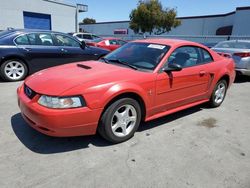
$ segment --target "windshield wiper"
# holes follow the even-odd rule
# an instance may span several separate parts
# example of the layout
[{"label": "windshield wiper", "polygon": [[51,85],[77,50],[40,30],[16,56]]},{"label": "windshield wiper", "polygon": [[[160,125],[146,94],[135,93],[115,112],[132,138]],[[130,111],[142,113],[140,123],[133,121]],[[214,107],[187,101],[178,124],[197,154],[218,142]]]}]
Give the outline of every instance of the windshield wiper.
[{"label": "windshield wiper", "polygon": [[131,68],[135,70],[137,70],[139,69],[135,66],[129,64],[125,62],[118,59],[105,59],[109,61],[109,62],[113,62],[124,65]]}]

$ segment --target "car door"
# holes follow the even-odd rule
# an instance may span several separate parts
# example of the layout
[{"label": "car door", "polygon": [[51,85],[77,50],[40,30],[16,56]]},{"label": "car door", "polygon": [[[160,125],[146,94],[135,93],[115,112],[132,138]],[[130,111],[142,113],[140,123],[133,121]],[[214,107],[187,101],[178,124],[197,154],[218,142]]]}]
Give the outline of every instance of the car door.
[{"label": "car door", "polygon": [[209,72],[207,70],[207,65],[204,61],[202,57],[203,55],[198,47],[192,46],[185,46],[176,49],[169,57],[167,63],[175,63],[181,65],[183,69],[178,72],[169,72],[167,73],[162,71],[157,75],[156,88],[156,94],[155,101],[157,108],[157,113],[168,110],[172,109],[198,101],[199,101],[205,98],[205,95],[208,90],[209,82],[211,79]]},{"label": "car door", "polygon": [[90,50],[82,48],[80,43],[76,40],[66,35],[62,34],[55,33],[54,35],[53,33],[56,43],[56,44],[61,52],[61,55],[63,59],[62,61],[65,63],[67,63],[81,61],[87,60],[96,59],[95,54],[92,54]]},{"label": "car door", "polygon": [[[26,60],[29,64],[30,73],[46,68],[60,64],[61,60],[61,55],[59,50],[57,46],[54,45],[54,42],[50,33],[29,33],[22,35],[18,36],[15,40],[17,47],[24,55]],[[20,41],[24,41],[24,40],[28,41],[25,43]]]}]

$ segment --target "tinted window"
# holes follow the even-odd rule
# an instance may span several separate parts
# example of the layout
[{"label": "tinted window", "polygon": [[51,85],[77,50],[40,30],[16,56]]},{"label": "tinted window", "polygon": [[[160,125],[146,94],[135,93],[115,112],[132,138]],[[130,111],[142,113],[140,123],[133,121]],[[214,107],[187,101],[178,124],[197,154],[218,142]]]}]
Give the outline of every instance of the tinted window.
[{"label": "tinted window", "polygon": [[67,36],[58,34],[55,34],[55,38],[56,38],[57,45],[62,46],[76,47],[80,47],[80,44],[78,42],[71,38]]},{"label": "tinted window", "polygon": [[82,34],[78,34],[75,36],[82,39],[83,38]]},{"label": "tinted window", "polygon": [[82,37],[84,39],[92,39],[91,35],[89,34],[83,34]]},{"label": "tinted window", "polygon": [[[120,48],[112,52],[106,56],[104,57],[110,60],[119,60],[126,63],[137,67],[142,69],[153,70],[155,69],[169,49],[171,47],[164,45],[159,44],[141,43],[132,42],[124,45]],[[114,61],[110,61],[111,64]]]},{"label": "tinted window", "polygon": [[198,48],[189,46],[185,46],[187,47],[181,47],[176,49],[170,56],[168,60],[168,63],[175,63],[181,65],[183,67],[188,67],[193,66],[199,63],[200,61],[199,52]]},{"label": "tinted window", "polygon": [[213,62],[213,58],[212,57],[208,51],[204,49],[201,49],[201,54],[202,52],[203,60],[199,63],[206,63]]},{"label": "tinted window", "polygon": [[52,36],[50,34],[44,33],[30,33],[32,34],[27,34],[29,41],[31,45],[39,45],[50,46],[54,45],[53,43]]},{"label": "tinted window", "polygon": [[20,36],[15,39],[15,43],[18,45],[29,45],[29,41],[26,35],[21,35],[23,36]]},{"label": "tinted window", "polygon": [[109,40],[110,45],[119,45],[117,40]]}]

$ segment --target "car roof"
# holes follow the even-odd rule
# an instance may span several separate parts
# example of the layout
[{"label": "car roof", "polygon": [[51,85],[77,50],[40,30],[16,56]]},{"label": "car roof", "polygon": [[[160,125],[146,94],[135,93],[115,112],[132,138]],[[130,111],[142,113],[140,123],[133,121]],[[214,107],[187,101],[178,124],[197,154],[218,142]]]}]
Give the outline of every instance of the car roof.
[{"label": "car roof", "polygon": [[172,46],[182,44],[186,45],[188,42],[188,45],[202,46],[201,44],[189,41],[177,39],[173,39],[157,38],[151,39],[153,38],[149,39],[146,39],[136,40],[132,42],[150,43],[154,43],[164,45]]}]

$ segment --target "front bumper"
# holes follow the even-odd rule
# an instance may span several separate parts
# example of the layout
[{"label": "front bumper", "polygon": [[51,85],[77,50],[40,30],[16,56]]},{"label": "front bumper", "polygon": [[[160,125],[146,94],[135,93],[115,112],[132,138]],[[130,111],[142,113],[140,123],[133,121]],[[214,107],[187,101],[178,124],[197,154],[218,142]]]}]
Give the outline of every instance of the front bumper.
[{"label": "front bumper", "polygon": [[18,100],[18,104],[20,108],[22,115],[24,119],[31,127],[40,132],[47,135],[51,136],[62,137],[77,136],[88,135],[92,135],[96,133],[98,122],[102,112],[102,109],[90,109],[87,107],[71,109],[50,109],[42,106],[37,103],[40,96],[38,93],[33,99],[29,99],[24,92],[23,86],[17,89]]},{"label": "front bumper", "polygon": [[240,73],[242,75],[250,76],[250,69],[244,69],[236,68],[236,70],[235,68],[236,72]]}]

